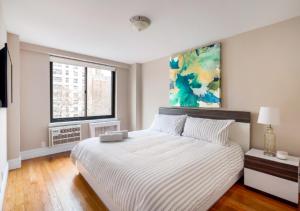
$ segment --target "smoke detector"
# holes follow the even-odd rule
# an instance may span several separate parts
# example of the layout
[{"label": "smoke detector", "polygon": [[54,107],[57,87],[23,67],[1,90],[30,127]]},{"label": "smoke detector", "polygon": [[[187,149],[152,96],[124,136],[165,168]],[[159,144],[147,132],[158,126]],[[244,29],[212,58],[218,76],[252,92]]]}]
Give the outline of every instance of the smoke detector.
[{"label": "smoke detector", "polygon": [[148,18],[144,16],[133,16],[130,20],[131,23],[134,27],[135,28],[139,31],[140,31],[144,30],[150,26],[151,22],[152,21]]}]

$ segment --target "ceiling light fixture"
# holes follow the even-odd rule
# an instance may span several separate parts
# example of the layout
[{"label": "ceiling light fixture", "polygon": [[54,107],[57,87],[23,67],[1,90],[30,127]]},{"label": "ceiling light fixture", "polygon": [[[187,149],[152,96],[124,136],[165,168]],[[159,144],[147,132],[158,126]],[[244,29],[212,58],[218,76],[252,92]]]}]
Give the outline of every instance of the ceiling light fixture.
[{"label": "ceiling light fixture", "polygon": [[133,16],[130,20],[131,24],[139,31],[140,31],[144,30],[150,26],[151,22],[152,21],[148,18],[144,16]]}]

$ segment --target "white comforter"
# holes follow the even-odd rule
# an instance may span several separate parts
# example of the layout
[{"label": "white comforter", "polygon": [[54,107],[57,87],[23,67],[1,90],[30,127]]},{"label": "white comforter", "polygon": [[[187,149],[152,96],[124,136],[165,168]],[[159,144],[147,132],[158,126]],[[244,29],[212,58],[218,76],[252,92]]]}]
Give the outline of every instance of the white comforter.
[{"label": "white comforter", "polygon": [[202,210],[207,208],[210,197],[220,191],[224,185],[239,173],[243,167],[243,153],[240,146],[232,143],[229,147],[222,146],[195,139],[184,137],[173,136],[162,133],[147,131],[137,131],[129,134],[129,139],[123,142],[111,143],[103,143],[99,142],[99,138],[91,138],[83,141],[74,147],[71,154],[72,161],[79,161],[94,179],[104,187],[106,192],[117,206],[122,210],[127,211],[140,210],[144,211],[151,210]]}]

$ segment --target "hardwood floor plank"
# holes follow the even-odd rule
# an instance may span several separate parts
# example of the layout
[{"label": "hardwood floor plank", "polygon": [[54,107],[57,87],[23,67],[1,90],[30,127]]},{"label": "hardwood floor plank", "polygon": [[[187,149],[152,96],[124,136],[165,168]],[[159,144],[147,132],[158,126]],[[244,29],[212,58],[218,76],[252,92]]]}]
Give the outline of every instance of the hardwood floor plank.
[{"label": "hardwood floor plank", "polygon": [[14,188],[15,181],[14,183],[16,176],[16,171],[10,171],[8,179],[6,193],[4,203],[4,207],[8,210],[13,210],[15,202],[14,191],[15,191]]},{"label": "hardwood floor plank", "polygon": [[[78,198],[83,206],[84,207],[89,210],[94,210],[98,208],[101,205],[97,199],[95,202],[93,195],[96,193],[89,191],[91,190],[86,187],[90,187],[87,185],[89,184],[83,183],[84,179],[80,177],[75,167],[69,165],[67,166],[72,167],[68,169],[69,174],[64,176],[67,178],[65,178],[67,183],[71,183],[69,185],[76,198]],[[71,177],[72,177],[73,175],[73,180],[68,179]],[[86,188],[86,191],[82,191],[85,190]]]},{"label": "hardwood floor plank", "polygon": [[26,177],[28,178],[24,177],[24,182],[26,183],[27,187],[23,188],[23,190],[26,195],[26,200],[25,209],[28,210],[45,210],[44,202],[43,197],[44,199],[44,194],[42,190],[42,177],[38,170],[40,162],[39,160],[30,160],[27,164],[25,161],[25,165],[28,168],[24,169]]},{"label": "hardwood floor plank", "polygon": [[56,191],[54,187],[54,185],[49,174],[48,173],[45,166],[45,163],[41,163],[40,170],[41,170],[43,179],[45,183],[45,187],[47,188],[49,196],[49,200],[52,206],[53,210],[63,210],[63,208]]},{"label": "hardwood floor plank", "polygon": [[[20,210],[37,211],[45,210],[50,211],[81,210],[95,211],[106,211],[108,210],[82,176],[78,172],[76,168],[72,163],[69,157],[69,153],[63,153],[55,155],[28,160],[22,162],[22,168],[17,170],[10,171],[9,174],[4,204],[4,211],[11,211]],[[300,208],[293,207],[289,204],[277,199],[245,187],[241,182],[238,182],[209,210],[214,211],[296,211],[300,211]]]},{"label": "hardwood floor plank", "polygon": [[[60,161],[57,171],[56,171],[58,175],[61,180],[62,184],[63,185],[65,190],[67,190],[66,194],[70,197],[68,198],[74,203],[72,204],[76,204],[76,209],[79,210],[91,209],[91,205],[87,203],[84,197],[84,192],[81,192],[73,185],[74,183],[72,179],[70,181],[70,178],[74,177],[75,173],[74,171],[72,172],[73,169],[67,167],[71,165],[66,165],[66,164],[63,159],[61,163]],[[71,174],[67,174],[71,172]]]},{"label": "hardwood floor plank", "polygon": [[45,166],[48,174],[49,174],[52,181],[53,186],[59,198],[62,205],[63,210],[81,210],[81,209],[77,202],[73,202],[68,194],[68,190],[66,190],[63,183],[62,184],[62,179],[58,173],[59,167],[59,163],[54,160],[53,161],[49,160],[51,161],[45,162]]},{"label": "hardwood floor plank", "polygon": [[[249,202],[252,202],[252,207],[253,205],[253,199],[255,199],[255,203],[254,206],[256,205],[258,206],[257,209],[263,207],[266,211],[269,207],[273,208],[270,210],[285,210],[287,211],[294,210],[296,209],[288,204],[281,203],[281,202],[273,198],[267,197],[264,195],[254,191],[244,186],[235,186],[234,188],[238,189],[236,192],[235,190],[235,194],[238,200],[245,204],[249,204]],[[231,190],[229,191],[234,191],[232,190]]]}]

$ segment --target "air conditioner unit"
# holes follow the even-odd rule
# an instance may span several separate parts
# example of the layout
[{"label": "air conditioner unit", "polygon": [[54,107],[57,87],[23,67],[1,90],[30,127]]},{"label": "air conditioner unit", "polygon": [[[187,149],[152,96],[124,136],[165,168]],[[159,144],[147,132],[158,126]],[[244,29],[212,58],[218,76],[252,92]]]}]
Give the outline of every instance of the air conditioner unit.
[{"label": "air conditioner unit", "polygon": [[120,130],[120,121],[110,121],[108,122],[99,122],[89,123],[90,135],[92,137],[96,137],[100,135],[100,134],[104,134],[109,131],[113,131]]},{"label": "air conditioner unit", "polygon": [[51,127],[49,129],[49,146],[54,146],[62,144],[72,143],[73,142],[77,142],[81,140],[81,125],[71,125],[69,126]]}]

